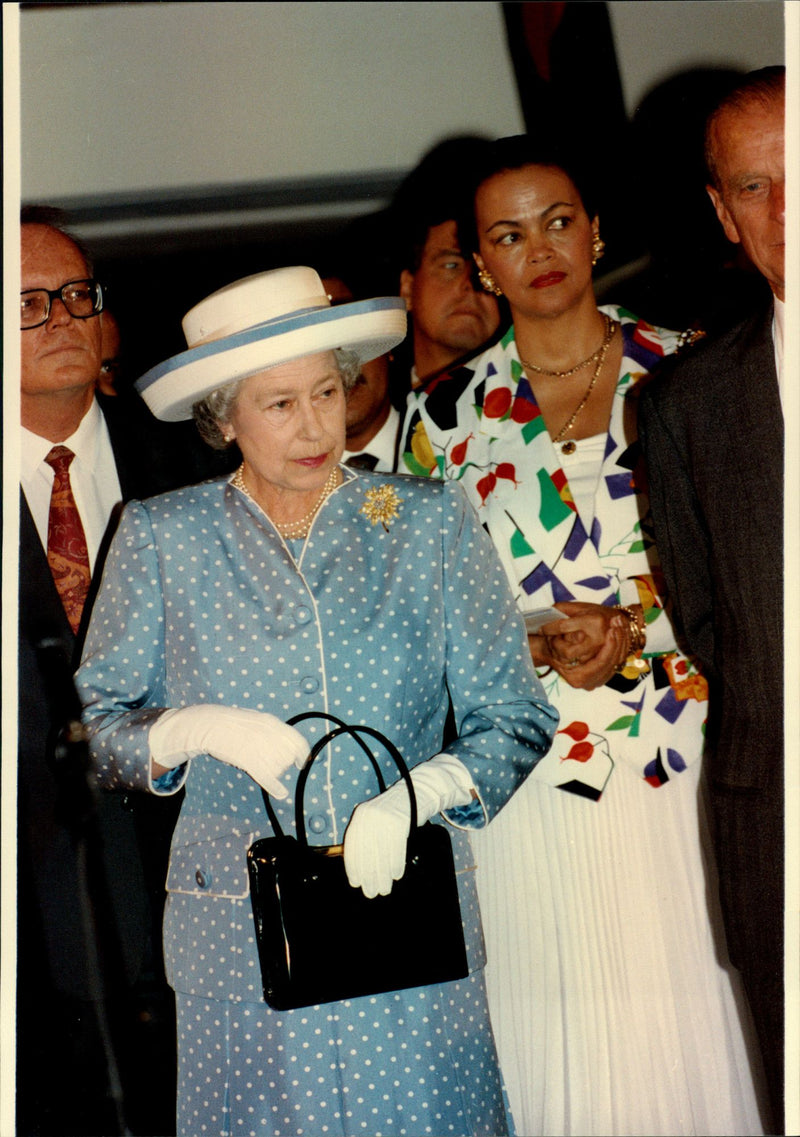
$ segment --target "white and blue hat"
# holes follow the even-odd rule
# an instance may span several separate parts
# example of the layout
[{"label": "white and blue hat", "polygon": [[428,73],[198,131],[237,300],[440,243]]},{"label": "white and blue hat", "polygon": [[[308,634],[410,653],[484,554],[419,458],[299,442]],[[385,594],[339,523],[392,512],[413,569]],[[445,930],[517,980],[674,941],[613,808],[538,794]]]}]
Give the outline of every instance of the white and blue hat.
[{"label": "white and blue hat", "polygon": [[307,267],[287,267],[256,274],[235,282],[211,294],[188,312],[181,322],[189,349],[150,369],[135,386],[154,415],[164,421],[178,421],[192,417],[192,406],[216,389],[292,359],[344,347],[355,354],[361,363],[374,359],[396,346],[406,335],[406,304],[400,297],[384,297],[332,306],[317,272]]}]

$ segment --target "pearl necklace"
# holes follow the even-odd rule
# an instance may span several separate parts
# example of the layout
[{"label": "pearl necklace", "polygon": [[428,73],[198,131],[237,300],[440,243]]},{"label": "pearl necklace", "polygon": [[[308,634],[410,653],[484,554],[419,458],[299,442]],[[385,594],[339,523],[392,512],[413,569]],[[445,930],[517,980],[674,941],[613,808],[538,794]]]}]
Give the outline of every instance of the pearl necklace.
[{"label": "pearl necklace", "polygon": [[606,326],[604,338],[599,347],[588,357],[581,362],[566,370],[549,370],[524,360],[520,356],[520,361],[523,367],[536,373],[559,378],[569,377],[590,364],[596,362],[601,355],[605,353],[616,328],[616,322],[605,315]]},{"label": "pearl necklace", "polygon": [[[312,522],[324,501],[336,487],[338,483],[339,473],[338,465],[333,467],[313,507],[298,521],[283,523],[273,522],[280,535],[286,539],[300,539],[306,537]],[[245,482],[243,473],[244,463],[238,468],[230,483],[241,490],[254,500]]]}]

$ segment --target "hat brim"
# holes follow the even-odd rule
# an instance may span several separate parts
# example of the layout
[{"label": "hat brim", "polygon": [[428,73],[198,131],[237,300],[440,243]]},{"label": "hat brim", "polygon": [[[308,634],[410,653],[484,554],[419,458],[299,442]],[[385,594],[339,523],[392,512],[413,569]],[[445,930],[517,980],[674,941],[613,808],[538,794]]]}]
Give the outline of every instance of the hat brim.
[{"label": "hat brim", "polygon": [[406,305],[400,297],[384,297],[334,306],[310,309],[264,323],[235,334],[188,349],[151,369],[136,382],[135,386],[153,414],[163,421],[181,421],[192,417],[192,406],[215,390],[266,369],[300,357],[340,348],[352,351],[362,363],[380,356],[402,341],[406,333]]}]

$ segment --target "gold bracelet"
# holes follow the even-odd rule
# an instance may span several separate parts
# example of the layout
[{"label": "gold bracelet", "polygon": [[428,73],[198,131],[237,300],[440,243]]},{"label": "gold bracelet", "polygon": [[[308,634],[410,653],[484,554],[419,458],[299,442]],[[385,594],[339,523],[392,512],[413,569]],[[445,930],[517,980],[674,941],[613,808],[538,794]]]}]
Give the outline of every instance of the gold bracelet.
[{"label": "gold bracelet", "polygon": [[636,613],[630,608],[618,604],[615,609],[625,615],[628,620],[629,650],[628,655],[635,655],[643,651],[646,645],[646,635],[644,629],[640,627]]}]

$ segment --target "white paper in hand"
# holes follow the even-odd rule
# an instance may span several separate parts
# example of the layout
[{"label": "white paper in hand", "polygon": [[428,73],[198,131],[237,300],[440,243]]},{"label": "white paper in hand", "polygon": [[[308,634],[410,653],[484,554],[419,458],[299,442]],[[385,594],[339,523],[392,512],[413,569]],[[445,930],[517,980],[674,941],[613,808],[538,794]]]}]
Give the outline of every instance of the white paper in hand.
[{"label": "white paper in hand", "polygon": [[544,607],[523,614],[527,633],[532,635],[537,634],[543,626],[554,621],[567,619],[565,614],[554,607]]}]

